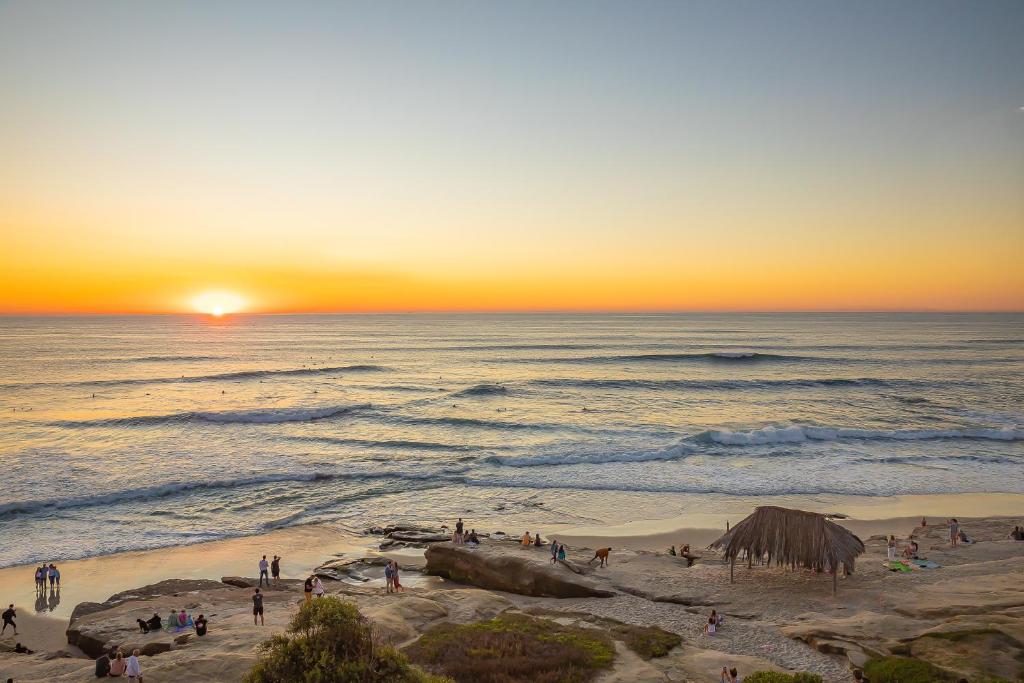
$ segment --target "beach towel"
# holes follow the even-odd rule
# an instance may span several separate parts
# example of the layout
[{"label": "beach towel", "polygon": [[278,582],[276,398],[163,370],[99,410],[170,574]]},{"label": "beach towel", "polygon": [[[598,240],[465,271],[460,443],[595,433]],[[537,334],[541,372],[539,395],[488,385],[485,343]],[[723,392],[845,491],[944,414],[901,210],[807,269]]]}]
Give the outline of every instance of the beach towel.
[{"label": "beach towel", "polygon": [[894,572],[908,572],[912,571],[912,567],[903,563],[904,562],[895,561],[893,562],[883,562],[882,566]]},{"label": "beach towel", "polygon": [[929,569],[934,569],[941,568],[941,565],[933,561],[925,559],[914,559],[909,561],[920,568]]}]

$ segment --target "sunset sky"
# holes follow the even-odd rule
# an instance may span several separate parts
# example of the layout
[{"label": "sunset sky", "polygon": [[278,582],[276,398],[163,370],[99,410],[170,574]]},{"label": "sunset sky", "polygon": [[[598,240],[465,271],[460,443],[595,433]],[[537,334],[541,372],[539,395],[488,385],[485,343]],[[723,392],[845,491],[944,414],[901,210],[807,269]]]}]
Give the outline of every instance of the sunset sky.
[{"label": "sunset sky", "polygon": [[381,2],[347,3],[0,1],[0,312],[183,312],[223,305],[245,311],[590,310],[1024,310],[1024,3],[1018,0],[891,2]]}]

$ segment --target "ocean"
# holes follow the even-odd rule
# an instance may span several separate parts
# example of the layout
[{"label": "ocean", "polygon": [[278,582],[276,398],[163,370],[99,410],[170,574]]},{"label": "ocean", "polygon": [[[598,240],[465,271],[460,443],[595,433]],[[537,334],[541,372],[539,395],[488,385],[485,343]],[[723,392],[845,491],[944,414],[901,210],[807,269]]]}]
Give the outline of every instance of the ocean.
[{"label": "ocean", "polygon": [[191,543],[310,523],[330,523],[354,529],[389,521],[440,522],[461,516],[520,532],[524,524],[613,524],[714,507],[720,497],[857,496],[970,492],[1024,493],[1024,316],[1013,314],[633,314],[411,315],[0,317],[0,567]]}]

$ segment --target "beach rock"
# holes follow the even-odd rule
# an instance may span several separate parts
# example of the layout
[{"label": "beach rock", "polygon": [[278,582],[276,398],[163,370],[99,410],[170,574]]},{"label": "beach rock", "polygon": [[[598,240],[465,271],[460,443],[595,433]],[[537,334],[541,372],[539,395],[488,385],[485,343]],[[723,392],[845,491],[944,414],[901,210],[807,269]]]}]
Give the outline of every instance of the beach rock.
[{"label": "beach rock", "polygon": [[400,541],[408,543],[432,543],[445,542],[451,540],[451,535],[440,531],[425,530],[405,531],[400,530],[392,532],[387,536],[395,541]]},{"label": "beach rock", "polygon": [[222,588],[221,582],[205,579],[169,579],[157,583],[118,593],[111,596],[105,601],[106,605],[124,600],[173,595],[178,595],[184,593]]},{"label": "beach rock", "polygon": [[426,573],[488,589],[540,597],[568,598],[581,597],[610,597],[616,594],[587,579],[550,564],[546,553],[536,553],[513,546],[485,543],[478,547],[448,544],[430,546],[426,552]]},{"label": "beach rock", "polygon": [[109,605],[93,602],[81,602],[73,610],[70,617],[70,622],[74,621],[82,616],[95,612],[107,609]]}]

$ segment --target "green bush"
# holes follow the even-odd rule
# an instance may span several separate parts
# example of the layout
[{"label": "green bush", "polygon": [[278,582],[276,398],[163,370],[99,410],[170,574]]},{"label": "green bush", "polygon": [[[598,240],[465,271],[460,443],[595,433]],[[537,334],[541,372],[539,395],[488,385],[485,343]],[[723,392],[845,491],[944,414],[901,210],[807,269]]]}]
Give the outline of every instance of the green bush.
[{"label": "green bush", "polygon": [[284,635],[277,635],[259,646],[260,659],[245,679],[249,683],[443,683],[446,679],[429,675],[411,666],[403,655],[390,647],[381,645],[374,639],[370,624],[358,611],[355,606],[331,596],[303,604]]},{"label": "green bush", "polygon": [[505,614],[489,621],[465,625],[445,623],[430,628],[414,643],[404,650],[412,661],[449,676],[459,683],[585,683],[611,665],[614,657],[614,646],[607,634],[600,630],[563,626],[553,621],[516,614]]},{"label": "green bush", "polygon": [[674,648],[682,643],[682,638],[677,634],[665,631],[657,627],[647,626],[638,626],[626,624],[611,624],[608,628],[614,638],[620,639],[633,651],[644,659],[648,659],[665,656]]},{"label": "green bush", "polygon": [[864,668],[864,674],[871,683],[932,683],[957,680],[944,671],[925,661],[903,657],[890,656],[890,657],[870,659]]},{"label": "green bush", "polygon": [[806,672],[798,672],[793,674],[771,671],[758,671],[743,679],[745,683],[822,683],[823,679],[820,675]]}]

